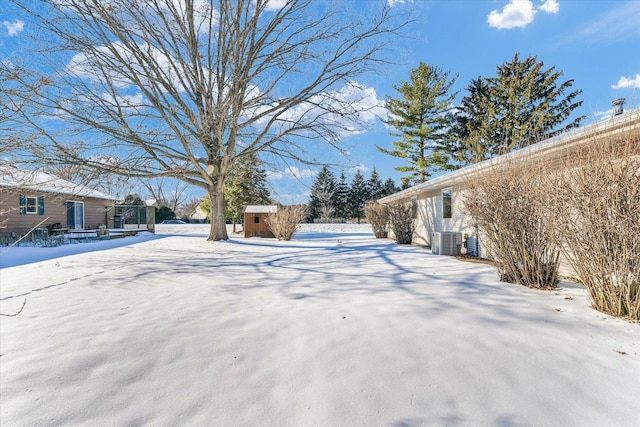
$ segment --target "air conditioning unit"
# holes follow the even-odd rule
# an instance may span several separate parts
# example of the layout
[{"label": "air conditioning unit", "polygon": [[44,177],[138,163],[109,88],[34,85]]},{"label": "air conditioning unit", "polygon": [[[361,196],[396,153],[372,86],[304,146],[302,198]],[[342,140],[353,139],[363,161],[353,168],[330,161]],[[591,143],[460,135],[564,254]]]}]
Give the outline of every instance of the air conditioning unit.
[{"label": "air conditioning unit", "polygon": [[459,255],[461,250],[462,242],[462,233],[456,232],[433,232],[431,242],[432,253],[440,255]]}]

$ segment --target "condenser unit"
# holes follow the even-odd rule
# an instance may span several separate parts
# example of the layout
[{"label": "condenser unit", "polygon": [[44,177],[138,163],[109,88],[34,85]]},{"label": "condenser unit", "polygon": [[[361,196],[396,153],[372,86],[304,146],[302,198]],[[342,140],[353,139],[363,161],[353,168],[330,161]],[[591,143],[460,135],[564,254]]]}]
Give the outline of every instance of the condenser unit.
[{"label": "condenser unit", "polygon": [[440,255],[459,255],[462,244],[462,233],[456,232],[433,232],[431,242],[432,253]]}]

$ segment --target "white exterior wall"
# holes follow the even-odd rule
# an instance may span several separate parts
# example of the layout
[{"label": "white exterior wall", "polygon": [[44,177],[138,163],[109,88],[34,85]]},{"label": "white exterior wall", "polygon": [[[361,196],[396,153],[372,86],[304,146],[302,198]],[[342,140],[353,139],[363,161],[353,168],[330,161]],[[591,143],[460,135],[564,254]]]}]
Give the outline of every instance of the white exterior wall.
[{"label": "white exterior wall", "polygon": [[[458,232],[468,235],[467,246],[467,253],[472,253],[477,256],[486,256],[486,251],[481,238],[478,246],[476,246],[477,237],[473,219],[466,211],[464,207],[464,191],[461,187],[455,188],[448,187],[444,189],[421,194],[417,199],[418,205],[414,243],[420,245],[431,246],[431,237],[433,232],[441,232],[445,231],[454,232]],[[447,219],[443,218],[442,199],[442,191],[452,189],[452,219]]]}]

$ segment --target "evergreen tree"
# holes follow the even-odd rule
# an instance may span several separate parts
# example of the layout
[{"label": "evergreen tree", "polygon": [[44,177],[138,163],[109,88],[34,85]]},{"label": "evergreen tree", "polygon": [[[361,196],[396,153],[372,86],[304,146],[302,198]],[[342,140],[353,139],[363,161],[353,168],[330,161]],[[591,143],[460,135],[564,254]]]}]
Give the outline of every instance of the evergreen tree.
[{"label": "evergreen tree", "polygon": [[158,224],[162,223],[162,221],[167,220],[171,220],[176,219],[176,215],[169,207],[165,206],[164,206],[160,208],[156,208],[155,217],[155,223]]},{"label": "evergreen tree", "polygon": [[465,165],[485,159],[485,153],[490,153],[490,138],[486,133],[487,125],[491,123],[488,119],[490,106],[489,86],[487,80],[480,76],[472,81],[467,88],[468,95],[463,98],[456,114],[452,116],[452,127],[451,131],[453,136],[446,149],[452,159],[461,165]]},{"label": "evergreen tree", "polygon": [[337,184],[335,177],[326,164],[316,177],[311,188],[310,200],[308,206],[308,217],[311,222],[318,218],[333,218],[335,210],[334,203],[334,195]]},{"label": "evergreen tree", "polygon": [[235,226],[237,222],[243,222],[243,217],[244,211],[247,205],[258,204],[268,204],[272,203],[270,193],[267,187],[266,172],[262,167],[262,162],[256,153],[242,158],[231,167],[226,178],[224,191],[226,218],[231,220],[233,224],[233,230],[235,233]]},{"label": "evergreen tree", "polygon": [[388,178],[383,184],[383,190],[380,198],[388,196],[395,193],[399,191],[399,187],[396,187],[395,183],[392,178]]},{"label": "evergreen tree", "polygon": [[453,156],[466,163],[481,161],[540,141],[579,126],[585,116],[578,116],[567,122],[575,109],[581,106],[583,102],[575,100],[583,91],[571,89],[574,80],[558,81],[563,74],[552,67],[545,70],[543,61],[538,62],[536,56],[529,56],[521,61],[517,52],[512,61],[497,67],[497,76],[490,78],[479,77],[467,88],[469,95],[463,98],[456,125],[453,130],[461,144],[458,148],[458,154],[451,150]]},{"label": "evergreen tree", "polygon": [[367,182],[367,201],[373,200],[377,200],[382,197],[383,191],[383,184],[377,171],[375,167],[373,167],[369,180]]},{"label": "evergreen tree", "polygon": [[403,185],[425,182],[434,170],[451,168],[448,163],[448,158],[444,149],[450,136],[447,131],[450,119],[446,112],[450,109],[456,94],[449,92],[456,78],[449,78],[449,72],[420,62],[418,67],[410,71],[410,81],[403,81],[393,88],[400,94],[399,98],[387,97],[386,106],[391,118],[386,123],[396,130],[391,134],[400,139],[393,142],[393,148],[389,150],[379,146],[376,147],[380,152],[405,160],[406,165],[394,168],[408,175],[401,178]]},{"label": "evergreen tree", "polygon": [[342,171],[334,193],[335,218],[345,219],[349,218],[349,205],[350,189],[348,184],[346,178],[344,171]]},{"label": "evergreen tree", "polygon": [[359,224],[364,215],[364,206],[367,199],[367,184],[359,169],[354,176],[351,185],[349,195],[349,210],[351,218],[355,218]]},{"label": "evergreen tree", "polygon": [[[270,193],[267,187],[266,176],[266,172],[262,167],[262,162],[257,155],[251,155],[241,159],[231,167],[226,178],[224,191],[225,197],[225,216],[227,220],[231,220],[233,224],[233,231],[236,231],[236,223],[243,221],[243,213],[247,205],[256,204],[272,204]],[[207,193],[198,207],[209,216],[211,203],[209,195]]]}]

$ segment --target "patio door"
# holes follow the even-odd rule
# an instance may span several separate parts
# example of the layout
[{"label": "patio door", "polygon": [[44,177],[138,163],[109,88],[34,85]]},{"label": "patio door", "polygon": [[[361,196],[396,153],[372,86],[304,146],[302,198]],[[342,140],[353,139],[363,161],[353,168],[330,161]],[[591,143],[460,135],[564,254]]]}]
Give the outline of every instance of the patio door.
[{"label": "patio door", "polygon": [[67,223],[67,228],[70,230],[84,230],[84,203],[82,202],[66,201]]}]

